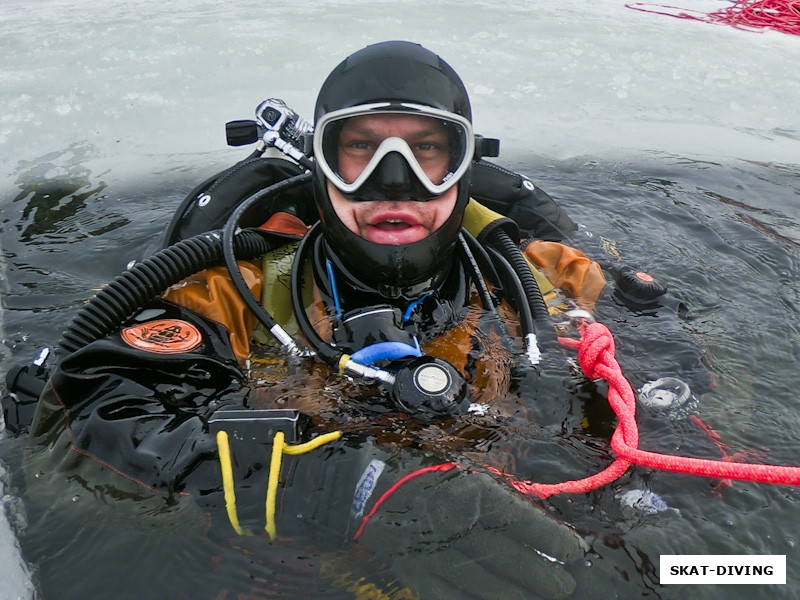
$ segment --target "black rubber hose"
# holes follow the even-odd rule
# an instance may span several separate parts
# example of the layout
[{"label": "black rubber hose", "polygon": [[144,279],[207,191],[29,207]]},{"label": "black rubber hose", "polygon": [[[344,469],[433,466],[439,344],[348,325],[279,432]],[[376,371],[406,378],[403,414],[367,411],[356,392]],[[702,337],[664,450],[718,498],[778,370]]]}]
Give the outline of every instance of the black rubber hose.
[{"label": "black rubber hose", "polygon": [[222,244],[223,258],[233,283],[243,300],[257,318],[270,332],[278,325],[274,319],[261,304],[259,299],[255,297],[246,282],[236,261],[237,257],[234,251],[234,242],[240,236],[237,232],[241,218],[253,206],[270,198],[283,191],[307,183],[313,175],[307,172],[279,182],[255,193],[240,204],[230,216],[222,231]]},{"label": "black rubber hose", "polygon": [[308,232],[302,240],[295,255],[292,266],[291,273],[290,287],[294,313],[301,332],[317,355],[321,359],[335,370],[339,368],[339,362],[344,353],[337,350],[319,336],[310,321],[303,303],[301,279],[306,258],[321,233],[321,229],[318,221]]},{"label": "black rubber hose", "polygon": [[[60,349],[67,353],[72,353],[88,344],[109,334],[151,300],[167,290],[170,286],[203,269],[223,262],[221,234],[217,231],[204,233],[177,243],[137,263],[130,269],[117,277],[98,292],[77,314],[62,335],[58,343]],[[235,239],[235,254],[244,260],[258,257],[271,249],[268,241],[258,233],[244,232]]]},{"label": "black rubber hose", "polygon": [[[496,313],[496,308],[475,256],[470,246],[469,238],[475,239],[465,230],[462,230],[459,239],[464,260],[467,264],[472,276],[475,285],[479,293],[484,308],[487,312]],[[491,270],[496,283],[496,273],[492,265]]]},{"label": "black rubber hose", "polygon": [[498,293],[502,293],[503,287],[503,283],[499,276],[492,259],[489,255],[487,248],[483,245],[471,234],[466,229],[462,229],[461,234],[468,244],[471,252],[473,256],[476,260],[482,272],[487,273],[488,279],[494,286],[494,290]]},{"label": "black rubber hose", "polygon": [[552,323],[545,300],[528,263],[517,245],[507,233],[498,227],[490,235],[488,241],[506,258],[520,278],[534,321],[547,325],[552,330]]},{"label": "black rubber hose", "polygon": [[521,328],[524,336],[528,334],[536,334],[536,329],[531,310],[526,294],[521,281],[519,277],[509,262],[501,252],[496,248],[490,246],[489,249],[496,266],[500,267],[501,274],[500,276],[504,282],[506,288],[512,296],[511,299],[517,312]]}]

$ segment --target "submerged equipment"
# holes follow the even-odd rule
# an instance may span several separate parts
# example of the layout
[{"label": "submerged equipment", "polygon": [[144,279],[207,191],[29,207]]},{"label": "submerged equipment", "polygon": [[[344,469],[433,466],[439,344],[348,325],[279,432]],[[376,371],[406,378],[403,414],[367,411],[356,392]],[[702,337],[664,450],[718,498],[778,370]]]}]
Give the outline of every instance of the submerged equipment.
[{"label": "submerged equipment", "polygon": [[657,306],[667,291],[667,287],[661,283],[657,279],[647,272],[632,266],[625,266],[617,276],[615,293],[625,304],[633,309]]}]

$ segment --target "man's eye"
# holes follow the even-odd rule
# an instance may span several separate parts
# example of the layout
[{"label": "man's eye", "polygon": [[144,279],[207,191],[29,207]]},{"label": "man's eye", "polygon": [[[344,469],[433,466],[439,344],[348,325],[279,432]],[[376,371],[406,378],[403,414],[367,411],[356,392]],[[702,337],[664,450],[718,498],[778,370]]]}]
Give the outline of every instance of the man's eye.
[{"label": "man's eye", "polygon": [[371,149],[372,145],[367,141],[351,141],[345,143],[344,147],[351,150],[366,151]]},{"label": "man's eye", "polygon": [[415,145],[415,152],[423,153],[428,155],[435,154],[444,154],[446,151],[446,145],[438,142],[432,141],[426,142],[420,142]]}]

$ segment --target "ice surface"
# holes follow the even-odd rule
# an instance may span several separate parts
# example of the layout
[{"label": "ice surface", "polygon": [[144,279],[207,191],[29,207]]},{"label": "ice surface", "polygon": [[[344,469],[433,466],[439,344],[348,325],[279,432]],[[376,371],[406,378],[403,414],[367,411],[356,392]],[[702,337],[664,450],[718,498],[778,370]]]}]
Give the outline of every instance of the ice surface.
[{"label": "ice surface", "polygon": [[[6,517],[7,506],[14,504],[13,498],[7,494],[5,482],[7,474],[1,462],[0,464],[0,565],[2,565],[2,579],[0,583],[0,600],[25,600],[34,598],[34,591],[27,565],[21,556],[15,535]],[[2,429],[0,429],[0,435],[4,435]]]},{"label": "ice surface", "polygon": [[[3,170],[13,170],[18,162],[84,141],[114,169],[151,169],[160,156],[214,152],[224,147],[224,122],[249,117],[260,99],[279,96],[310,117],[316,92],[326,73],[348,53],[374,41],[395,38],[416,40],[440,53],[459,71],[472,93],[477,131],[502,138],[504,151],[564,158],[578,155],[619,154],[630,156],[653,151],[680,155],[790,163],[800,158],[800,133],[793,105],[800,94],[800,75],[792,67],[800,58],[800,38],[776,32],[758,33],[631,10],[618,0],[577,0],[569,3],[462,1],[363,2],[359,1],[198,3],[182,0],[168,3],[113,0],[99,4],[79,0],[61,1],[6,1],[0,21],[0,43],[6,59],[0,67],[2,106],[0,117],[0,154]],[[713,10],[730,3],[692,0],[691,8]]]}]

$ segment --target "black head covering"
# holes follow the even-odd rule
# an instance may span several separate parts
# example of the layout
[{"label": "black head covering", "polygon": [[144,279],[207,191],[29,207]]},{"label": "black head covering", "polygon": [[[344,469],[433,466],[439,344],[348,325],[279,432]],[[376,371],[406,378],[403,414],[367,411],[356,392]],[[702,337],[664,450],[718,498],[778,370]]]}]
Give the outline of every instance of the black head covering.
[{"label": "black head covering", "polygon": [[[455,113],[471,121],[471,106],[463,82],[451,67],[437,55],[417,44],[401,41],[390,41],[371,45],[349,56],[332,71],[321,87],[315,109],[315,122],[331,111],[379,102],[409,102]],[[445,277],[451,266],[454,247],[461,228],[465,208],[469,200],[470,168],[458,183],[458,198],[453,212],[442,226],[425,239],[405,245],[385,245],[368,241],[348,229],[341,221],[331,205],[325,176],[318,166],[315,173],[315,198],[320,214],[328,256],[355,287],[376,291],[386,297],[414,296]]]}]

